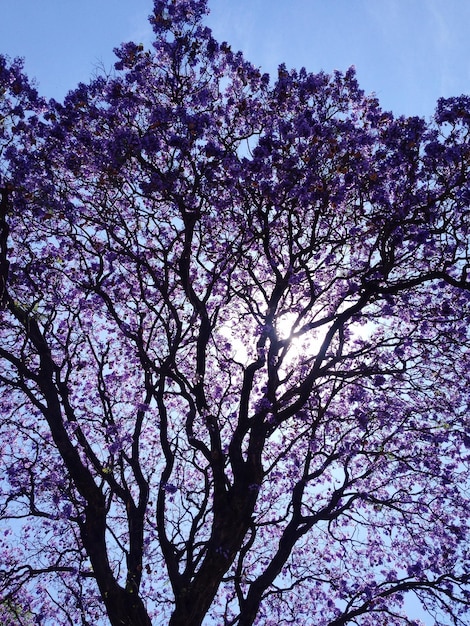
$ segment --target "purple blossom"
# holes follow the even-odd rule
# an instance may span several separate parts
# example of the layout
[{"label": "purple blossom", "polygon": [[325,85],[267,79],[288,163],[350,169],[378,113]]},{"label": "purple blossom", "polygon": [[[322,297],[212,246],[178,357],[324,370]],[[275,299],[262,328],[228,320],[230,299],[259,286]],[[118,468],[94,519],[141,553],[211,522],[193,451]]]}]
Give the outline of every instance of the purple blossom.
[{"label": "purple blossom", "polygon": [[163,483],[162,485],[162,489],[168,493],[171,494],[173,494],[177,492],[178,488],[174,485],[170,483]]},{"label": "purple blossom", "polygon": [[[23,621],[55,623],[219,623],[375,623],[407,619],[405,597],[418,584],[422,605],[449,622],[463,621],[469,596],[468,543],[470,336],[469,253],[470,97],[440,99],[434,120],[393,116],[359,88],[354,71],[315,74],[281,65],[273,82],[226,43],[217,43],[205,23],[205,0],[155,0],[152,14],[153,48],[129,42],[118,47],[115,73],[78,86],[60,103],[42,101],[24,76],[20,62],[0,58],[0,394],[0,461],[4,477],[0,491],[2,591]],[[296,336],[287,346],[276,320],[296,318]]]}]

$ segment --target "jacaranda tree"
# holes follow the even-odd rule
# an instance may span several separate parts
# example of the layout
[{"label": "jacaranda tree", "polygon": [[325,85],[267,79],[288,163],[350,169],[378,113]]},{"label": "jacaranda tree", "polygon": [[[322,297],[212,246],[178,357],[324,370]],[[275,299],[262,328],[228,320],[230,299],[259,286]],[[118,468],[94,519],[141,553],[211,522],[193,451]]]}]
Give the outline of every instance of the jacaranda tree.
[{"label": "jacaranda tree", "polygon": [[418,625],[417,605],[437,624],[469,624],[470,590],[468,493],[470,484],[470,277],[470,97],[440,100],[433,121],[392,116],[359,89],[352,70],[330,76],[280,68],[275,83],[225,43],[219,44],[204,25],[205,0],[156,0],[151,20],[156,38],[152,51],[131,43],[119,47],[115,73],[80,85],[60,103],[42,101],[24,77],[19,63],[0,59],[1,210],[0,215],[1,552],[0,585],[5,611],[17,623],[130,626],[261,625]]}]

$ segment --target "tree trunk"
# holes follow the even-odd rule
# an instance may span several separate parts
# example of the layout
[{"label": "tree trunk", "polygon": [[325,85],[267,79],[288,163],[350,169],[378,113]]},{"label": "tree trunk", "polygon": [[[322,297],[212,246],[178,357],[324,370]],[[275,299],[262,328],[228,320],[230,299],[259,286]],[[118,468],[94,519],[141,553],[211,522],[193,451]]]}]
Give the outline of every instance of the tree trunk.
[{"label": "tree trunk", "polygon": [[208,612],[224,576],[230,567],[243,542],[249,527],[252,513],[256,499],[246,486],[244,490],[248,495],[244,497],[235,497],[225,511],[217,511],[214,522],[213,534],[208,544],[208,551],[203,563],[191,582],[176,598],[176,606],[168,626],[200,626]]},{"label": "tree trunk", "polygon": [[120,588],[120,592],[111,594],[105,602],[109,619],[112,626],[153,626],[140,597],[131,594]]}]

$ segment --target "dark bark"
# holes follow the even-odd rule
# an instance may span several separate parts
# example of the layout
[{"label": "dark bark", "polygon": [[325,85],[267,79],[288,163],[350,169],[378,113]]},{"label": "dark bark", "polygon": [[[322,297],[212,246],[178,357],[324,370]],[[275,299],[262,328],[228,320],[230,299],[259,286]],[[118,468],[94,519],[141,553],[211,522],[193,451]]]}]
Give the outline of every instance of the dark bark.
[{"label": "dark bark", "polygon": [[[40,357],[40,365],[36,380],[43,395],[45,403],[42,408],[56,446],[77,489],[86,502],[84,520],[79,523],[83,545],[92,565],[94,576],[112,626],[151,626],[151,622],[141,598],[138,594],[138,584],[140,580],[143,529],[141,519],[136,519],[133,541],[139,543],[137,556],[134,549],[128,579],[128,588],[124,589],[115,579],[109,562],[106,542],[107,512],[105,496],[96,483],[91,472],[81,459],[78,451],[70,439],[64,426],[63,411],[69,414],[72,410],[68,403],[66,388],[60,383],[59,370],[53,360],[47,343],[36,320],[11,301],[7,300],[10,310],[25,328],[29,339]],[[133,506],[135,518],[138,513]]]},{"label": "dark bark", "polygon": [[6,217],[9,200],[9,190],[6,188],[1,188],[0,191],[0,268],[0,310],[4,308],[6,304],[7,286],[9,267],[9,262],[7,256],[7,243],[9,232],[8,222],[7,222]]},{"label": "dark bark", "polygon": [[188,585],[181,588],[176,598],[176,606],[173,614],[169,622],[170,626],[200,626],[210,607],[225,574],[232,564],[244,541],[251,524],[251,520],[256,500],[256,492],[249,487],[259,478],[255,472],[251,483],[244,482],[232,487],[231,493],[227,495],[224,508],[214,510],[214,521],[212,535],[208,543],[208,552],[200,568],[195,574],[192,581]]}]

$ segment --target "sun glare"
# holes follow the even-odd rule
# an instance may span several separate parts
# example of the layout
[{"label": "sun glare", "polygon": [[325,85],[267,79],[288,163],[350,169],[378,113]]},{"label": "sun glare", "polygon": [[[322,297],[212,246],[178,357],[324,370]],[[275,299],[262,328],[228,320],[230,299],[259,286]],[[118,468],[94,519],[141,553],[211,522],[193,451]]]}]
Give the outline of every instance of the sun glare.
[{"label": "sun glare", "polygon": [[[285,342],[284,346],[280,348],[278,355],[282,361],[283,368],[293,366],[300,361],[311,360],[317,356],[323,345],[327,334],[331,326],[331,320],[315,329],[308,329],[301,333],[302,323],[297,324],[298,317],[296,313],[286,313],[275,320],[275,328],[278,339]],[[224,325],[220,330],[221,335],[228,340],[232,358],[242,365],[246,365],[256,357],[256,343],[259,336],[254,333],[250,336],[245,333],[238,332],[235,326]],[[354,324],[349,326],[349,335],[348,344],[356,339],[367,339],[372,333],[373,329],[370,324],[361,326]],[[334,337],[331,347],[333,350],[336,342]],[[327,354],[332,351],[328,349]]]},{"label": "sun glare", "polygon": [[[275,326],[278,339],[285,341],[289,340],[279,353],[283,355],[282,358],[284,365],[288,364],[292,364],[299,359],[315,357],[322,345],[329,327],[327,324],[315,330],[310,330],[300,335],[298,333],[300,326],[296,326],[297,315],[293,313],[287,313],[276,319]],[[251,361],[255,354],[256,335],[249,337],[239,334],[233,326],[224,325],[220,331],[222,336],[227,339],[231,347],[232,357],[238,362],[245,365]]]},{"label": "sun glare", "polygon": [[315,330],[311,330],[306,332],[301,335],[297,335],[302,325],[296,325],[297,317],[296,313],[286,313],[277,319],[276,328],[280,340],[289,340],[286,356],[287,360],[295,359],[305,357],[312,358],[317,354],[324,342],[329,326],[327,324]]}]

